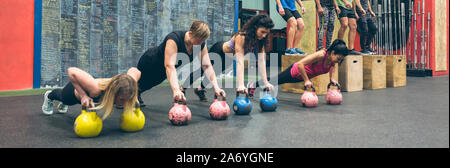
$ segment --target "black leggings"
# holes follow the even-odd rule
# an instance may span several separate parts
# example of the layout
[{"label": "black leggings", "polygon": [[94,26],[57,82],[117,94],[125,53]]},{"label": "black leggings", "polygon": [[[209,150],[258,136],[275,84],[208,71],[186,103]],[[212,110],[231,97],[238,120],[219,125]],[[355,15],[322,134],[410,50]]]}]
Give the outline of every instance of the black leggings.
[{"label": "black leggings", "polygon": [[[285,70],[281,72],[276,76],[270,77],[268,78],[269,82],[273,85],[280,85],[286,83],[295,83],[304,81],[299,79],[291,77],[291,70],[293,66],[292,64],[290,67],[289,67]],[[256,88],[260,86],[260,85],[264,83],[262,78],[261,80],[257,81],[254,86]],[[276,82],[278,83],[273,83]]]},{"label": "black leggings", "polygon": [[[49,99],[52,100],[56,100],[61,102],[65,105],[70,105],[81,104],[81,101],[77,99],[77,98],[74,91],[75,91],[75,89],[72,83],[70,82],[62,89],[54,89],[48,96]],[[99,102],[99,101],[102,96],[99,96],[97,98],[93,98],[93,100],[95,103]],[[90,94],[86,91],[85,91],[88,96]],[[100,94],[102,95],[104,93]]]},{"label": "black leggings", "polygon": [[56,100],[61,102],[65,105],[70,105],[81,104],[81,103],[77,98],[75,95],[74,90],[75,90],[74,87],[70,81],[63,89],[54,89],[48,96],[49,99],[52,100]]}]

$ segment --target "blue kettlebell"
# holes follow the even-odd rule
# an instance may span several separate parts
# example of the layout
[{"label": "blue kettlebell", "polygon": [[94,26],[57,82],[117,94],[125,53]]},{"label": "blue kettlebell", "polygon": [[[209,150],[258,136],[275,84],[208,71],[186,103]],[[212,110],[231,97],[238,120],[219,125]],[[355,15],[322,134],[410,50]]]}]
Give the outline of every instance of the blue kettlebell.
[{"label": "blue kettlebell", "polygon": [[248,96],[248,94],[246,94],[246,97],[239,97],[239,92],[236,92],[236,99],[233,104],[233,109],[237,115],[247,115],[251,112],[252,108],[252,104],[249,99]]},{"label": "blue kettlebell", "polygon": [[276,98],[271,94],[269,94],[269,91],[266,87],[264,90],[264,94],[262,98],[260,98],[260,106],[263,111],[275,111],[278,106],[278,102]]}]

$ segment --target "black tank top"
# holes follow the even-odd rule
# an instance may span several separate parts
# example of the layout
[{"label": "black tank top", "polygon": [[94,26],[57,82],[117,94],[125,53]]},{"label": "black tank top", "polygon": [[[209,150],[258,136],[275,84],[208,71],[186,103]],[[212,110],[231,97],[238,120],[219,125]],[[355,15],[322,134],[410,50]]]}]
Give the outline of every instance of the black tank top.
[{"label": "black tank top", "polygon": [[[171,40],[175,41],[176,44],[178,49],[177,53],[183,53],[189,56],[189,59],[192,63],[193,59],[193,53],[191,54],[188,53],[184,42],[186,31],[175,31],[168,34],[163,41],[158,47],[148,49],[141,57],[140,59],[144,59],[146,65],[148,66],[152,66],[152,69],[157,68],[163,70],[165,69],[164,64],[164,56],[167,40],[171,39]],[[204,41],[201,45],[201,51],[205,47],[205,43]],[[182,65],[177,63],[178,64],[175,67]]]}]

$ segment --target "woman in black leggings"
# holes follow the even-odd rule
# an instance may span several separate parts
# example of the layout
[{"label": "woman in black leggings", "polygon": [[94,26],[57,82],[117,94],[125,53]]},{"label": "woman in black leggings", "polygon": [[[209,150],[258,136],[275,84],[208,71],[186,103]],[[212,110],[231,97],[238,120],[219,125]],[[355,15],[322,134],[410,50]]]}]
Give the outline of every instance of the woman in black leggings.
[{"label": "woman in black leggings", "polygon": [[[125,111],[130,111],[134,108],[137,101],[137,81],[139,80],[141,72],[135,68],[130,68],[126,74],[120,74],[110,78],[105,78],[95,79],[88,73],[78,68],[72,67],[68,69],[68,74],[70,81],[63,89],[55,89],[44,93],[44,101],[42,107],[43,114],[49,115],[53,114],[53,101],[56,100],[61,102],[58,106],[58,112],[65,113],[70,105],[81,104],[82,106],[97,110],[103,109],[104,111],[103,119],[105,119],[112,113],[114,104],[118,106],[123,106]],[[95,107],[94,102],[100,102],[99,106]]]}]

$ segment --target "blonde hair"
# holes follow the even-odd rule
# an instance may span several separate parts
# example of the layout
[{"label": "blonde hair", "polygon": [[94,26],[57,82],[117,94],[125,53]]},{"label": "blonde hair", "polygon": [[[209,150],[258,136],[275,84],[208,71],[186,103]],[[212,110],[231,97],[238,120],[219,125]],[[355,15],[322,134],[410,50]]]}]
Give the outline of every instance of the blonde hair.
[{"label": "blonde hair", "polygon": [[209,27],[207,23],[203,21],[197,20],[196,22],[195,20],[191,26],[190,31],[192,32],[192,36],[195,38],[199,39],[203,41],[209,38],[210,36],[210,31]]},{"label": "blonde hair", "polygon": [[131,111],[135,107],[137,99],[138,88],[137,83],[130,75],[124,74],[113,76],[110,80],[106,79],[101,79],[99,82],[99,86],[101,90],[104,90],[104,94],[101,100],[101,103],[96,107],[90,109],[93,110],[100,110],[104,111],[102,118],[104,120],[113,112],[114,104],[115,99],[117,95],[126,94],[131,95],[131,98],[126,102],[125,102],[123,110],[126,111]]}]

